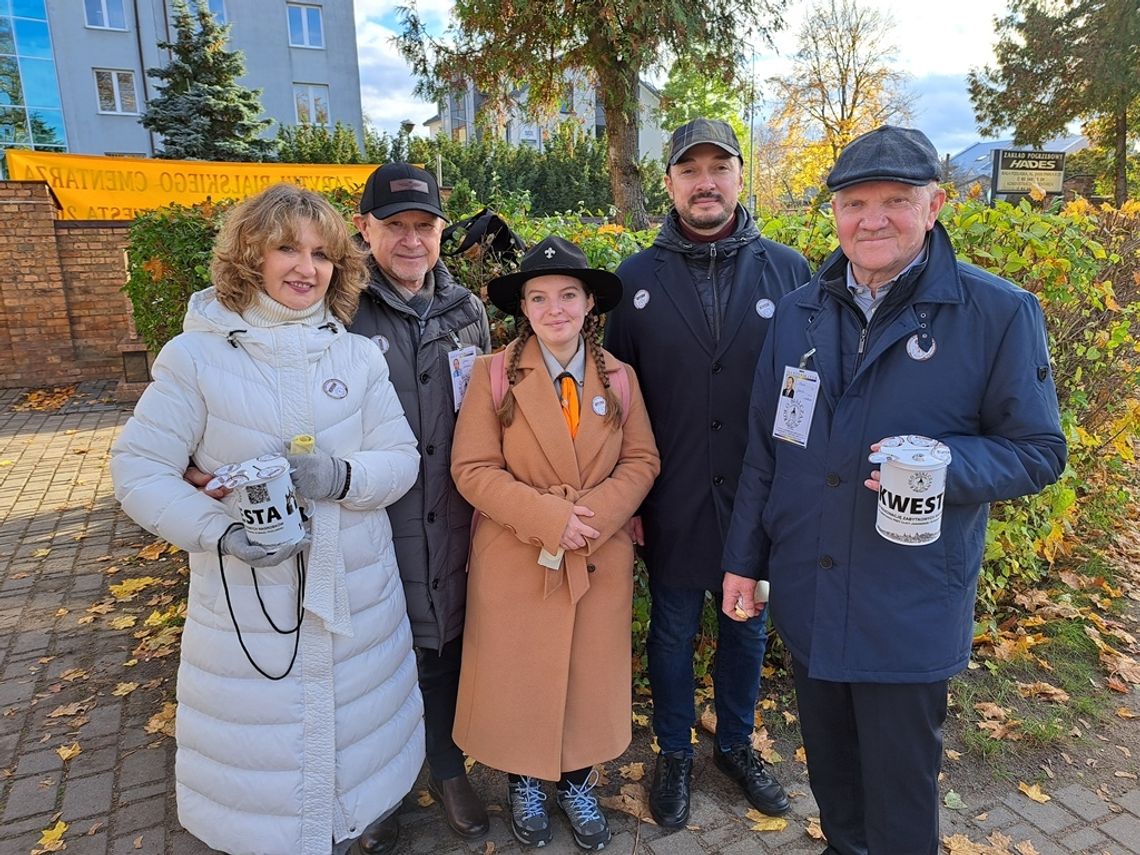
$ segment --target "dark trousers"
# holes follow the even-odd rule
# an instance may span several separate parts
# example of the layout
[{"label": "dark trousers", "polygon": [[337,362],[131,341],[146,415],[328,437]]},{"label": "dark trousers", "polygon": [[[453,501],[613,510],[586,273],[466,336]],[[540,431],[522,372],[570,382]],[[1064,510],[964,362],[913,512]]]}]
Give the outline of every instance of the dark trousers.
[{"label": "dark trousers", "polygon": [[419,686],[423,697],[427,764],[431,773],[437,780],[445,780],[465,773],[463,754],[454,742],[452,736],[458,694],[462,646],[461,636],[445,644],[440,652],[427,648],[416,647]]},{"label": "dark trousers", "polygon": [[[694,696],[694,640],[699,628],[706,592],[701,589],[669,588],[655,583],[650,573],[651,612],[647,646],[649,679],[653,700],[653,728],[662,752],[692,754],[691,729],[696,723]],[[717,648],[713,665],[714,704],[717,717],[717,745],[723,749],[751,742],[766,640],[766,614],[744,622],[734,621],[719,611],[720,593],[714,592],[719,618]]]},{"label": "dark trousers", "polygon": [[828,855],[937,855],[939,848],[938,826],[939,812],[938,776],[942,758],[942,727],[947,711],[947,681],[917,684],[844,683],[810,679],[805,664],[793,662],[799,716],[805,748],[811,788],[820,809],[821,826],[829,844]]}]

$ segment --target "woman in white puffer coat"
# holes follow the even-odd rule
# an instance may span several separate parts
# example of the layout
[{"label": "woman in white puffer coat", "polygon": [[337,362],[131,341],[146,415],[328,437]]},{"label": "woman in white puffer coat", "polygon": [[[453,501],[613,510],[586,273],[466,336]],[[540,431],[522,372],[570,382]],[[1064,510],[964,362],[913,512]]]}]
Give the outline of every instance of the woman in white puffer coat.
[{"label": "woman in white puffer coat", "polygon": [[[192,295],[182,334],[165,346],[152,367],[154,379],[113,447],[111,467],[117,499],[137,523],[190,553],[190,590],[178,675],[176,784],[179,818],[185,828],[213,848],[235,855],[326,855],[343,852],[365,829],[394,811],[417,777],[424,756],[422,713],[412,641],[385,508],[406,492],[416,479],[419,454],[379,350],[370,340],[345,332],[365,280],[364,265],[341,218],[322,197],[283,183],[241,203],[229,214],[214,246],[213,287]],[[302,543],[271,552],[249,541],[239,519],[233,494],[218,501],[182,479],[188,462],[209,473],[224,464],[285,451],[292,436],[314,435],[317,452],[291,459],[295,489],[308,506],[311,533]]]}]

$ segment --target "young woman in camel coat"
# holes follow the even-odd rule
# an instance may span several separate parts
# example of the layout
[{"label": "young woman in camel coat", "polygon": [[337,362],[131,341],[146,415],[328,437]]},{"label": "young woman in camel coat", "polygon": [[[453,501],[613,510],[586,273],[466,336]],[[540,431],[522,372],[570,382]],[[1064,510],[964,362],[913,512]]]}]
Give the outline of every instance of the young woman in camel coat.
[{"label": "young woman in camel coat", "polygon": [[[552,835],[538,779],[558,780],[558,803],[566,812],[579,846],[600,850],[609,839],[609,830],[592,794],[591,766],[620,756],[631,740],[631,620],[634,550],[626,526],[659,472],[659,457],[635,376],[596,342],[599,316],[619,302],[622,284],[612,273],[588,268],[584,254],[574,245],[553,236],[536,245],[523,259],[521,272],[495,279],[488,287],[492,303],[517,317],[519,335],[498,362],[487,356],[477,360],[458,421],[452,453],[452,474],[461,493],[481,514],[472,543],[462,669],[454,735],[457,745],[481,763],[510,773],[512,829],[521,842],[542,846]],[[580,410],[574,429],[562,403],[567,391],[556,378],[565,371],[573,376]],[[494,388],[496,367],[501,403],[497,409]]]}]

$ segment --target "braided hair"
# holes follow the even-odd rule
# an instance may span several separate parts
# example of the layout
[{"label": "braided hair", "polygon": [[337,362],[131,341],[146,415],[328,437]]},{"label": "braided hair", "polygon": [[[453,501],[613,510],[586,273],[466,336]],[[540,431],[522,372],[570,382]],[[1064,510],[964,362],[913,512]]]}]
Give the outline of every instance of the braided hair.
[{"label": "braided hair", "polygon": [[519,377],[518,364],[527,341],[533,334],[533,330],[527,318],[521,312],[515,317],[516,337],[508,346],[510,350],[506,371],[508,382],[508,387],[505,393],[497,414],[501,425],[505,428],[513,422],[515,403],[513,389]]},{"label": "braided hair", "polygon": [[[609,376],[605,369],[604,352],[600,344],[601,332],[600,316],[591,311],[585,317],[581,333],[604,390],[606,405],[605,423],[615,428],[622,423],[622,410],[620,401],[610,386]],[[513,388],[519,378],[518,365],[527,341],[534,335],[533,329],[525,316],[521,312],[516,317],[516,337],[510,344],[506,371],[508,386],[497,414],[501,425],[507,428],[513,421],[515,405]]]},{"label": "braided hair", "polygon": [[601,330],[601,321],[599,316],[592,311],[585,317],[582,332],[588,351],[594,362],[600,380],[604,388],[604,396],[606,403],[605,423],[615,428],[622,424],[622,415],[621,404],[610,385],[609,375],[605,368],[604,352],[600,344]]}]

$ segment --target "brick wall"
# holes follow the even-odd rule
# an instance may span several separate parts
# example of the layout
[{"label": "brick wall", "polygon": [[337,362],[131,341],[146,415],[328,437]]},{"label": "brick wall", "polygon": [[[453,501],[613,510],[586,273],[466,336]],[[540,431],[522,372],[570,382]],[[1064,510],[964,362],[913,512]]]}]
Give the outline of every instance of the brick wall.
[{"label": "brick wall", "polygon": [[90,379],[114,379],[122,373],[118,346],[130,333],[129,304],[121,290],[126,280],[125,248],[127,237],[126,223],[57,221],[55,202],[46,183],[0,181],[0,265],[4,283],[0,290],[0,387],[59,385]]}]

